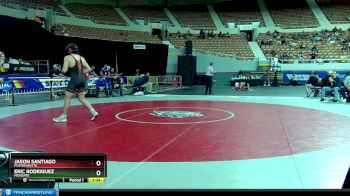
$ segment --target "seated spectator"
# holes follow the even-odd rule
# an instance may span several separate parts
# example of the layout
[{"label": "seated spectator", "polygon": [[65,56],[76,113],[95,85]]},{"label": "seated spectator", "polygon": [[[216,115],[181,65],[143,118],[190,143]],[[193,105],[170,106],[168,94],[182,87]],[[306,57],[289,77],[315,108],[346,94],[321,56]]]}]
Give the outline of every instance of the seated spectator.
[{"label": "seated spectator", "polygon": [[111,67],[109,65],[105,64],[104,67],[101,68],[101,71],[104,76],[109,76],[110,74]]},{"label": "seated spectator", "polygon": [[149,93],[151,93],[153,84],[150,82],[149,81],[149,72],[146,72],[146,74],[139,76],[141,77],[136,78],[133,84],[133,90],[132,94],[137,91],[139,91],[137,90],[141,88],[141,87],[146,89],[145,91]]},{"label": "seated spectator", "polygon": [[271,53],[274,58],[277,54],[277,52],[273,49],[271,52]]},{"label": "seated spectator", "polygon": [[98,97],[99,96],[99,92],[103,90],[104,90],[106,97],[108,97],[109,93],[108,94],[109,89],[108,82],[103,74],[101,74],[99,78],[96,82],[96,95],[94,96]]},{"label": "seated spectator", "polygon": [[321,36],[318,34],[314,36],[314,41],[316,42],[320,42],[321,40]]},{"label": "seated spectator", "polygon": [[123,79],[121,74],[117,74],[117,73],[113,75],[111,79],[110,91],[111,93],[113,89],[116,89],[118,94],[118,90],[120,96],[124,96],[123,91]]},{"label": "seated spectator", "polygon": [[274,38],[277,38],[278,34],[279,33],[275,30],[272,34],[273,39]]},{"label": "seated spectator", "polygon": [[218,37],[222,37],[222,32],[221,31],[218,33]]},{"label": "seated spectator", "polygon": [[281,39],[278,39],[277,41],[277,45],[282,45]]},{"label": "seated spectator", "polygon": [[152,84],[149,80],[149,76],[150,76],[149,72],[146,72],[144,76],[142,76],[147,78],[147,82],[142,85],[141,87],[145,88],[146,89],[145,92],[150,93],[152,93],[153,82]]},{"label": "seated spectator", "polygon": [[[318,76],[315,72],[316,71],[312,71],[311,73],[307,84],[305,84],[305,88],[307,92],[307,97],[309,97],[311,95],[312,91],[311,89],[315,87],[320,86],[320,82],[321,82],[319,77]],[[314,94],[314,96],[317,96],[317,94]]]},{"label": "seated spectator", "polygon": [[273,45],[273,40],[270,38],[268,41],[268,45]]},{"label": "seated spectator", "polygon": [[312,51],[310,55],[312,60],[314,61],[312,62],[316,62],[316,60],[315,60],[317,56],[317,53],[314,51]]},{"label": "seated spectator", "polygon": [[302,56],[298,57],[298,58],[297,62],[300,63],[304,63],[304,59],[303,56]]},{"label": "seated spectator", "polygon": [[345,78],[343,82],[344,83],[344,87],[341,90],[342,97],[343,99],[342,101],[350,102],[350,72],[348,72],[346,77]]},{"label": "seated spectator", "polygon": [[[61,65],[58,64],[54,64],[52,69],[49,72],[49,77],[53,78],[62,77],[66,77],[61,71],[62,67],[61,69]],[[61,96],[65,93],[60,92],[60,91],[53,93],[56,94],[57,96]],[[60,82],[55,81],[52,81],[52,85],[56,85],[55,84]]]},{"label": "seated spectator", "polygon": [[49,77],[53,78],[56,77],[65,77],[65,75],[61,73],[61,66],[58,64],[54,64],[53,67],[54,68],[49,71]]},{"label": "seated spectator", "polygon": [[283,45],[287,45],[287,41],[284,37],[281,41],[282,46]]},{"label": "seated spectator", "polygon": [[205,30],[201,29],[199,35],[199,36],[201,39],[205,39],[205,35],[206,36],[204,31]]},{"label": "seated spectator", "polygon": [[311,48],[311,52],[318,53],[318,49],[314,46]]},{"label": "seated spectator", "polygon": [[208,29],[208,37],[211,38],[215,37],[214,34],[214,30],[209,31]]},{"label": "seated spectator", "polygon": [[332,71],[329,71],[326,77],[321,79],[320,85],[321,87],[330,86],[329,79],[330,76],[331,78]]},{"label": "seated spectator", "polygon": [[344,51],[348,50],[348,49],[347,45],[342,45],[341,50]]},{"label": "seated spectator", "polygon": [[339,77],[337,75],[335,71],[331,71],[330,73],[329,71],[329,77],[324,80],[323,86],[321,92],[321,102],[325,100],[324,99],[326,95],[326,93],[332,92],[334,93],[334,97],[333,102],[337,102],[339,99],[339,93],[341,86],[341,81]]}]

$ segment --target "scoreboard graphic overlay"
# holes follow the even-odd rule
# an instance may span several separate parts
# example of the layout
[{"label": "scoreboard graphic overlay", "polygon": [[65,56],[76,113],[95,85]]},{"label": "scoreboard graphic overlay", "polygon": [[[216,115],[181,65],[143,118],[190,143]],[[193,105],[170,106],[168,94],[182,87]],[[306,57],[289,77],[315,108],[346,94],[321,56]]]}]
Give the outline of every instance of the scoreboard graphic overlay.
[{"label": "scoreboard graphic overlay", "polygon": [[107,176],[107,155],[102,153],[100,154],[76,154],[68,153],[70,154],[60,153],[11,153],[9,158],[9,176],[12,182],[18,181],[25,182],[60,182],[83,183],[104,183],[105,179]]}]

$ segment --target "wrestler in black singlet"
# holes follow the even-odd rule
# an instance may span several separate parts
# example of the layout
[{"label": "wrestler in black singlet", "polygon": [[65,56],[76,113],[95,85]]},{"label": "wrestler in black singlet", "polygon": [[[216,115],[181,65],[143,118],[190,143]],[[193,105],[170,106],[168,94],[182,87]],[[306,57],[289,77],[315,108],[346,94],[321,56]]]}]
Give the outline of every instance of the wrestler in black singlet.
[{"label": "wrestler in black singlet", "polygon": [[84,92],[85,88],[85,81],[83,73],[82,63],[81,56],[79,62],[72,54],[71,56],[75,59],[75,63],[76,62],[74,66],[70,68],[71,70],[70,82],[69,83],[66,90],[69,92],[73,93],[78,92]]}]

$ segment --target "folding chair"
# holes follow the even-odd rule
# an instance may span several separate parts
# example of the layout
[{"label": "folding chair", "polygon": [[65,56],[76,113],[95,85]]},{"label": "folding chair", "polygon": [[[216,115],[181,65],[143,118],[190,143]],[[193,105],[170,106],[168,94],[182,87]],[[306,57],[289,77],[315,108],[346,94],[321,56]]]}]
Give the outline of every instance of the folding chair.
[{"label": "folding chair", "polygon": [[320,95],[321,91],[321,87],[317,86],[315,87],[311,87],[310,90],[311,90],[308,94],[307,92],[307,97],[314,96],[312,97],[316,97]]}]

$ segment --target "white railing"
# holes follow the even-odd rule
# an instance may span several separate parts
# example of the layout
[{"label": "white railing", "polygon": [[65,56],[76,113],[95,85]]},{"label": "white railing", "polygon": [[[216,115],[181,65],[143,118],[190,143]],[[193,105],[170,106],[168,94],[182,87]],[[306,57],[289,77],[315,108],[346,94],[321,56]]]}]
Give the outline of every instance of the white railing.
[{"label": "white railing", "polygon": [[[186,25],[188,26],[184,26],[190,29],[197,30],[202,30],[200,29],[207,30],[216,30],[216,27],[215,26],[211,27],[206,27],[202,25]],[[183,26],[185,25],[180,25]]]},{"label": "white railing", "polygon": [[77,19],[78,18],[83,19],[92,20],[92,17],[91,16],[79,15],[75,15]]},{"label": "white railing", "polygon": [[56,16],[70,17],[71,17],[71,16],[65,13],[61,12],[54,11],[53,15],[54,14]]},{"label": "white railing", "polygon": [[[226,57],[231,58],[236,60],[249,61],[253,61],[258,60],[257,58],[253,57],[245,57],[229,54],[217,52],[208,51],[208,50],[197,49],[193,49],[194,51],[204,53],[210,55],[218,56],[222,57]],[[184,49],[186,47],[182,47],[176,46],[176,48]]]},{"label": "white railing", "polygon": [[333,24],[349,24],[350,22],[350,20],[346,21],[330,21],[332,25]]},{"label": "white railing", "polygon": [[[75,15],[76,18],[90,20],[95,23],[98,24],[114,25],[119,26],[126,26],[129,24],[125,23],[118,22],[103,20],[98,20],[90,16],[80,15]],[[61,13],[57,12],[56,12],[53,14],[60,16],[71,17],[67,14]]]},{"label": "white railing", "polygon": [[302,25],[304,24],[298,25],[290,25],[276,24],[276,27],[279,27],[283,29],[303,29],[312,28],[316,28],[320,27],[320,24],[316,25]]},{"label": "white railing", "polygon": [[179,87],[183,86],[182,85],[182,76],[178,75],[165,75],[161,76],[157,76],[157,82],[159,86],[159,84],[168,85],[175,85]]},{"label": "white railing", "polygon": [[134,17],[133,20],[137,22],[137,20],[142,20],[147,24],[151,23],[155,23],[168,22],[166,23],[170,26],[173,26],[172,22],[168,19],[163,18],[149,17]]},{"label": "white railing", "polygon": [[118,22],[112,21],[98,20],[97,20],[93,18],[90,18],[90,20],[91,20],[95,23],[102,24],[111,25],[122,26],[126,26],[129,24],[125,23]]},{"label": "white railing", "polygon": [[350,63],[350,59],[346,58],[342,59],[304,59],[306,60],[291,59],[285,60],[279,59],[278,62],[284,64],[296,64],[313,63],[321,64],[328,63]]},{"label": "white railing", "polygon": [[260,22],[261,24],[261,20],[259,19],[245,19],[243,20],[239,20],[237,24],[237,25],[248,24],[250,25],[254,22]]}]

